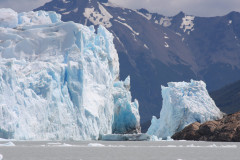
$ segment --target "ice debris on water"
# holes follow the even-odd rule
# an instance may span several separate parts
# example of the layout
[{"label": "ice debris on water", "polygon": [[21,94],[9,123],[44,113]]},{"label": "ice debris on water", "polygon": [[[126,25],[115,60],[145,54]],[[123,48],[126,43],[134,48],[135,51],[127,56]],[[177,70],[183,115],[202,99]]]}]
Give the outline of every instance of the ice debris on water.
[{"label": "ice debris on water", "polygon": [[105,145],[98,143],[90,143],[89,142],[88,147],[105,147]]},{"label": "ice debris on water", "polygon": [[11,147],[16,145],[12,142],[6,142],[8,143],[0,144],[0,146],[4,146],[9,147],[7,146]]}]

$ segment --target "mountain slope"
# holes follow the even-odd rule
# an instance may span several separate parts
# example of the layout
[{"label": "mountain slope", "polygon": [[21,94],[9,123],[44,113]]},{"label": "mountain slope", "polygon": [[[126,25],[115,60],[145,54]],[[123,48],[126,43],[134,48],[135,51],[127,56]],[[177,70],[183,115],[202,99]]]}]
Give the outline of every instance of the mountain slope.
[{"label": "mountain slope", "polygon": [[161,85],[165,85],[171,81],[189,81],[190,79],[203,80],[205,81],[209,90],[215,90],[225,85],[240,79],[240,44],[238,37],[240,38],[240,19],[239,13],[234,12],[222,17],[205,18],[186,15],[182,12],[175,16],[171,17],[166,17],[156,13],[149,13],[146,9],[134,10],[119,7],[106,1],[92,0],[54,0],[35,10],[53,10],[61,14],[64,21],[70,21],[79,22],[83,24],[97,26],[100,24],[105,26],[115,37],[114,43],[118,52],[120,63],[120,78],[124,79],[127,75],[131,75],[132,86],[131,90],[134,98],[139,100],[140,107],[141,123],[149,121],[153,115],[158,116],[162,105],[161,92]]},{"label": "mountain slope", "polygon": [[210,94],[211,96],[214,100],[217,106],[224,112],[228,114],[231,114],[239,111],[240,109],[240,81],[237,81],[237,82],[230,84],[218,90],[211,93]]}]

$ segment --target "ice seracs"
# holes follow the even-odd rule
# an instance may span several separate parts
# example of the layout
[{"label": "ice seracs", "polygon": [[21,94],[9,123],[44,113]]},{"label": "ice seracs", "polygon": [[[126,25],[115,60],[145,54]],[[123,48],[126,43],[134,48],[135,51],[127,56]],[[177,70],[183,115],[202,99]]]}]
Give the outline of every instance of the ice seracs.
[{"label": "ice seracs", "polygon": [[114,88],[113,95],[115,107],[114,110],[114,114],[113,133],[118,134],[124,134],[129,133],[127,134],[140,133],[141,131],[140,124],[139,105],[137,100],[135,98],[134,102],[131,102],[131,94],[129,90],[130,90],[130,77],[128,76],[125,81],[121,81],[114,83]]},{"label": "ice seracs", "polygon": [[[0,114],[0,130],[5,133],[7,138],[13,138],[17,140],[85,140],[98,139],[100,134],[110,134],[114,131],[121,132],[129,132],[138,130],[139,126],[139,120],[138,105],[137,101],[131,102],[130,83],[130,77],[123,82],[118,81],[119,73],[119,67],[118,56],[113,41],[113,35],[100,25],[95,34],[94,26],[88,27],[72,22],[61,22],[61,16],[53,12],[48,12],[40,11],[36,12],[18,13],[10,9],[0,9]],[[116,121],[126,117],[127,114],[131,116],[125,121]]]},{"label": "ice seracs", "polygon": [[171,136],[175,133],[181,130],[186,126],[196,121],[202,123],[210,120],[214,120],[222,118],[223,114],[216,106],[214,102],[209,95],[206,89],[206,84],[202,81],[197,81],[191,80],[191,83],[183,82],[172,82],[168,83],[168,87],[162,86],[162,90],[163,104],[160,114],[160,119],[153,117],[151,124],[147,132],[148,134],[158,136],[156,137],[165,139],[169,136]]}]

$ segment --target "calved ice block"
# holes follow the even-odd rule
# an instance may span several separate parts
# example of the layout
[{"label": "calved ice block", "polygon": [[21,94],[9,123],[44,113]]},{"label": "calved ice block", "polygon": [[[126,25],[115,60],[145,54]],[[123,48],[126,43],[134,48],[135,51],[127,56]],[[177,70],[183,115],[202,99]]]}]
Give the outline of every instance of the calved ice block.
[{"label": "calved ice block", "polygon": [[206,88],[206,84],[202,81],[196,81],[192,80],[189,82],[172,82],[168,83],[168,87],[162,86],[162,90],[163,104],[160,114],[160,119],[153,117],[151,124],[147,132],[148,134],[157,136],[157,137],[165,139],[169,136],[171,136],[175,133],[182,130],[188,125],[194,122],[202,123],[210,120],[214,120],[222,118],[223,114],[218,108],[215,103],[209,95]]}]

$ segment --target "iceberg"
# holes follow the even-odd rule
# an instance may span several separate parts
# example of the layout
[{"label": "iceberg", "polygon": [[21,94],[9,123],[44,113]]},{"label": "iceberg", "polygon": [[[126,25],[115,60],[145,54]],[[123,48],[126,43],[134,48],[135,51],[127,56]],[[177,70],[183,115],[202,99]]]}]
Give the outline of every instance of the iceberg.
[{"label": "iceberg", "polygon": [[141,134],[113,134],[101,135],[99,140],[104,141],[152,141],[150,140],[154,141],[156,140],[152,140],[152,136],[148,136],[150,135],[143,133],[139,133]]},{"label": "iceberg", "polygon": [[53,12],[48,12],[42,11],[17,13],[10,9],[0,9],[0,136],[5,135],[0,138],[12,138],[18,140],[96,140],[103,134],[139,132],[140,126],[140,120],[137,100],[131,103],[130,82],[130,77],[127,77],[125,81],[119,81],[119,65],[118,56],[113,41],[113,35],[100,25],[96,32],[93,26],[88,27],[72,22],[62,22],[60,15]]},{"label": "iceberg", "polygon": [[151,125],[147,132],[150,135],[154,135],[160,138],[166,139],[171,136],[175,133],[182,130],[188,125],[194,122],[202,123],[210,120],[214,120],[222,118],[223,114],[218,108],[215,103],[210,97],[206,88],[206,84],[202,81],[197,81],[191,80],[191,83],[183,82],[172,82],[168,83],[168,87],[162,86],[162,90],[163,104],[160,114],[160,118],[158,119],[155,117],[152,118]]}]

